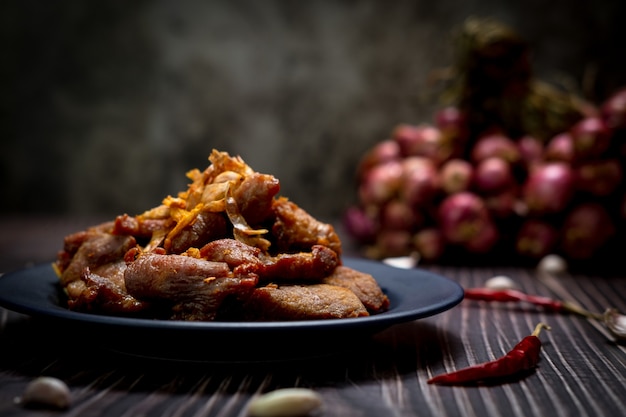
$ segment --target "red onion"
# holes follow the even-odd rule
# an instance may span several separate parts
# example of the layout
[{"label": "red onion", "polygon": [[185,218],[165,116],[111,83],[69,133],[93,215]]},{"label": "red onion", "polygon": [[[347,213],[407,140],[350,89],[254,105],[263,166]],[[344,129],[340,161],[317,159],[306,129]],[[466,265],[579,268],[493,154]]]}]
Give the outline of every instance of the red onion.
[{"label": "red onion", "polygon": [[437,111],[434,118],[436,126],[443,131],[463,132],[465,136],[468,130],[467,121],[467,116],[460,108],[453,106],[447,106]]},{"label": "red onion", "polygon": [[364,177],[359,187],[359,197],[361,202],[365,205],[379,205],[393,198],[398,192],[401,182],[403,174],[403,169],[402,164],[398,161],[392,161],[375,166],[365,173]]},{"label": "red onion", "polygon": [[408,254],[412,245],[412,238],[411,233],[405,230],[396,230],[388,229],[386,230],[381,230],[377,236],[376,245],[376,257],[388,257],[403,256]]},{"label": "red onion", "polygon": [[622,181],[623,175],[622,167],[620,161],[616,159],[609,159],[605,160],[596,160],[583,163],[576,168],[576,185],[579,190],[590,193],[595,196],[603,197],[609,195],[615,191]]},{"label": "red onion", "polygon": [[365,244],[374,242],[378,231],[378,226],[374,219],[370,216],[360,207],[353,206],[348,208],[345,212],[343,218],[343,224],[346,231],[350,236],[358,242]]},{"label": "red onion", "polygon": [[440,230],[436,228],[424,228],[415,233],[412,240],[414,249],[419,253],[421,260],[428,262],[433,262],[438,260],[445,254],[446,242]]},{"label": "red onion", "polygon": [[380,215],[380,223],[381,227],[387,229],[410,230],[419,225],[424,219],[417,216],[419,215],[404,201],[395,199],[388,202],[381,208]]},{"label": "red onion", "polygon": [[461,156],[464,147],[469,137],[469,128],[467,122],[467,115],[457,107],[449,106],[450,107],[445,107],[436,112],[435,117],[435,124],[440,130],[446,139],[445,141],[451,145],[455,157]]},{"label": "red onion", "polygon": [[448,242],[459,244],[465,243],[475,238],[490,220],[489,214],[486,206],[483,200],[477,195],[471,192],[461,192],[446,197],[439,206],[437,212],[442,233]]},{"label": "red onion", "polygon": [[478,162],[474,172],[473,182],[477,190],[483,193],[496,193],[505,189],[513,185],[515,181],[514,180],[512,169],[509,163],[500,157],[489,157]]},{"label": "red onion", "polygon": [[515,245],[516,252],[522,256],[534,259],[540,259],[554,251],[558,238],[558,232],[556,228],[549,223],[538,219],[527,219],[521,226],[517,235]]},{"label": "red onion", "polygon": [[621,88],[611,95],[603,104],[601,108],[601,116],[608,128],[613,130],[620,129],[626,129],[626,88]]},{"label": "red onion", "polygon": [[430,204],[439,191],[439,180],[438,171],[434,163],[429,158],[417,156],[413,156],[405,159],[403,163],[403,173],[400,192],[400,196],[411,205],[415,207],[420,207]]},{"label": "red onion", "polygon": [[480,137],[474,145],[471,152],[471,158],[474,163],[476,163],[490,157],[499,157],[511,163],[517,163],[521,157],[520,151],[516,143],[508,137],[499,133],[485,135]]},{"label": "red onion", "polygon": [[545,160],[550,161],[560,161],[569,163],[573,163],[575,157],[574,146],[572,135],[568,132],[562,132],[550,139],[546,146],[545,153]]},{"label": "red onion", "polygon": [[451,194],[468,190],[472,182],[474,169],[471,163],[465,160],[456,158],[447,161],[440,167],[439,175],[441,183],[441,187],[446,193]]},{"label": "red onion", "polygon": [[561,238],[561,247],[566,256],[572,259],[581,260],[588,259],[594,256],[604,245],[615,232],[615,227],[610,216],[605,208],[600,204],[593,202],[589,202],[580,204],[571,210],[564,221]]},{"label": "red onion", "polygon": [[494,246],[498,241],[500,237],[498,230],[495,225],[491,220],[487,220],[480,224],[475,234],[466,241],[463,245],[468,252],[480,254],[485,254],[492,250]]},{"label": "red onion", "polygon": [[420,156],[427,157],[437,164],[439,164],[448,159],[451,153],[451,145],[447,142],[439,128],[426,124],[417,126],[409,125],[400,125],[395,129],[392,137],[399,144],[402,155],[406,157],[415,156]]},{"label": "red onion", "polygon": [[561,212],[566,208],[573,196],[574,192],[574,174],[572,169],[568,164],[561,162],[549,162],[536,167],[529,172],[529,175],[523,187],[523,199],[530,213],[538,214],[555,213]]},{"label": "red onion", "polygon": [[374,166],[382,164],[387,162],[399,160],[401,156],[399,144],[396,141],[388,139],[377,144],[370,150],[365,155],[361,160],[358,169],[359,176],[360,178]]},{"label": "red onion", "polygon": [[519,150],[520,156],[526,166],[530,166],[541,161],[544,155],[544,145],[542,141],[535,137],[530,135],[526,135],[517,140],[517,145]]},{"label": "red onion", "polygon": [[575,158],[583,160],[600,157],[608,148],[610,144],[611,134],[604,122],[600,117],[586,117],[575,124],[570,131],[573,143]]},{"label": "red onion", "polygon": [[505,218],[518,213],[518,206],[519,202],[518,193],[516,188],[509,188],[497,194],[484,196],[484,200],[488,210],[494,218]]}]

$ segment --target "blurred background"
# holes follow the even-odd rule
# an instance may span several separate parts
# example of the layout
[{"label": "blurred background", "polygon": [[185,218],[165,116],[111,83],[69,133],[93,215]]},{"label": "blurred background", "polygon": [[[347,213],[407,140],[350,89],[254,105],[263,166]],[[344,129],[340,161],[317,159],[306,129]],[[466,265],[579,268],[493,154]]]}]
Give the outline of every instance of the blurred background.
[{"label": "blurred background", "polygon": [[396,124],[429,121],[438,105],[433,76],[452,63],[451,33],[469,16],[491,16],[510,26],[530,43],[536,76],[562,84],[596,102],[626,83],[625,19],[626,2],[615,0],[527,0],[522,2],[501,0],[304,1],[198,0],[83,1],[5,0],[0,3],[2,58],[0,82],[0,173],[3,186],[1,210],[3,215],[30,214],[99,215],[136,214],[159,204],[163,197],[187,188],[186,170],[206,168],[212,148],[240,155],[253,169],[279,177],[283,194],[320,219],[335,220],[356,197],[354,177],[357,163],[365,151],[388,136]]}]

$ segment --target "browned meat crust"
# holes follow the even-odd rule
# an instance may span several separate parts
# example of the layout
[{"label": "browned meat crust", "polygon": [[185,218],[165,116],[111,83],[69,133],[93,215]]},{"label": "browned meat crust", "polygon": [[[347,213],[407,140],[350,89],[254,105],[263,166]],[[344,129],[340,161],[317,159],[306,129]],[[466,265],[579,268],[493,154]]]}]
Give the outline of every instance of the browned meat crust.
[{"label": "browned meat crust", "polygon": [[75,310],[93,312],[106,311],[112,313],[135,313],[140,312],[149,307],[148,303],[137,299],[128,293],[125,289],[123,278],[125,267],[125,263],[121,262],[116,266],[120,269],[117,278],[121,276],[121,280],[112,278],[113,277],[110,273],[104,276],[91,272],[89,268],[85,268],[82,274],[81,281],[75,281],[74,285],[80,288],[76,296],[69,299],[69,307]]},{"label": "browned meat crust", "polygon": [[283,280],[318,281],[329,275],[339,264],[339,258],[333,250],[321,245],[314,245],[310,248],[310,252],[284,253],[273,256],[264,253],[259,249],[233,239],[221,239],[209,243],[200,249],[200,256],[208,260],[226,262],[235,272],[244,273],[255,273],[264,281]]},{"label": "browned meat crust", "polygon": [[125,282],[129,294],[139,299],[171,304],[174,313],[172,318],[187,320],[211,320],[215,318],[224,299],[231,296],[237,299],[246,299],[258,283],[258,277],[254,275],[236,277],[232,275],[228,265],[222,262],[216,262],[179,255],[146,254],[140,257],[128,266],[125,273]]},{"label": "browned meat crust", "polygon": [[294,203],[283,197],[274,200],[273,208],[276,218],[272,228],[273,235],[276,237],[276,245],[279,252],[287,252],[296,248],[303,248],[310,247],[314,245],[320,245],[328,247],[340,255],[342,254],[341,242],[332,225],[320,222],[313,217]]},{"label": "browned meat crust", "polygon": [[322,280],[323,283],[348,288],[358,297],[370,313],[374,314],[385,311],[389,308],[389,300],[371,274],[364,273],[344,266],[338,266],[331,274]]},{"label": "browned meat crust", "polygon": [[323,284],[315,284],[311,285],[284,285],[280,286],[270,285],[255,289],[245,306],[246,319],[271,321],[288,320],[305,320],[350,318],[368,316],[368,312],[355,294],[346,288]]},{"label": "browned meat crust", "polygon": [[96,268],[122,259],[127,251],[136,245],[136,239],[132,236],[120,236],[102,232],[94,233],[91,232],[84,235],[84,239],[61,274],[60,278],[61,282],[64,286],[73,281],[79,280],[84,269],[87,268]]}]

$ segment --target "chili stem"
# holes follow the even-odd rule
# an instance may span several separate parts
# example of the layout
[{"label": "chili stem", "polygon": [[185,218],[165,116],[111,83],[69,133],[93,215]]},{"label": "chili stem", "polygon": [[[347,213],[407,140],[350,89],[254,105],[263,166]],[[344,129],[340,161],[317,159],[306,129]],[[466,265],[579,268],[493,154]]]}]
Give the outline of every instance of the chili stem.
[{"label": "chili stem", "polygon": [[551,330],[551,327],[548,325],[542,322],[541,322],[537,324],[531,335],[534,336],[538,337],[542,329]]},{"label": "chili stem", "polygon": [[599,320],[603,320],[603,315],[601,314],[591,312],[582,308],[577,305],[566,301],[562,303],[563,309],[568,311],[582,316],[588,318]]}]

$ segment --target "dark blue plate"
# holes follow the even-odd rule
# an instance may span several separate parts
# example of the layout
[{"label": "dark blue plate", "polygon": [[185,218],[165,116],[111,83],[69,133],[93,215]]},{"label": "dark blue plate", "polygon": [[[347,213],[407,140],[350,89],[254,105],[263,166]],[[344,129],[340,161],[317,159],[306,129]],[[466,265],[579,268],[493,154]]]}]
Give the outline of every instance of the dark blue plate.
[{"label": "dark blue plate", "polygon": [[[373,334],[394,325],[438,314],[455,306],[463,299],[463,289],[455,282],[442,276],[420,269],[400,269],[376,261],[354,258],[344,258],[343,262],[347,266],[373,275],[390,300],[389,311],[367,317],[345,319],[273,322],[199,322],[156,320],[93,314],[70,311],[64,306],[64,297],[57,278],[50,264],[44,264],[4,274],[0,279],[0,306],[40,319],[53,321],[52,325],[71,331],[80,330],[99,338],[98,344],[114,349],[150,356],[171,356],[172,347],[155,352],[155,346],[162,346],[166,340],[177,340],[177,345],[186,345],[185,358],[195,357],[190,345],[203,357],[207,357],[207,347],[213,348],[220,347],[220,355],[228,354],[226,360],[238,360],[244,353],[250,353],[248,348],[239,351],[233,347],[248,346],[262,340],[264,346],[276,356],[283,358],[285,354],[274,348],[287,341],[298,340],[300,345],[320,351],[319,347],[320,341],[334,340],[333,345],[338,346],[342,340],[352,340],[356,337]],[[255,348],[256,355],[267,359],[268,353],[259,348]],[[294,346],[290,341],[290,353]]]}]

